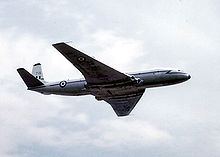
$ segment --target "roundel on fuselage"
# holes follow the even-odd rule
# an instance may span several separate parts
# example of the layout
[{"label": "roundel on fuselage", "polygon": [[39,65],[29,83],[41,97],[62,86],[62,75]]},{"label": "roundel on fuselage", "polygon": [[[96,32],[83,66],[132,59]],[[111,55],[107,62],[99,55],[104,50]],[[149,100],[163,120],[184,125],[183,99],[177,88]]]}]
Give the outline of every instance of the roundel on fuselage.
[{"label": "roundel on fuselage", "polygon": [[64,88],[66,86],[67,82],[65,81],[61,81],[59,84],[61,88]]}]

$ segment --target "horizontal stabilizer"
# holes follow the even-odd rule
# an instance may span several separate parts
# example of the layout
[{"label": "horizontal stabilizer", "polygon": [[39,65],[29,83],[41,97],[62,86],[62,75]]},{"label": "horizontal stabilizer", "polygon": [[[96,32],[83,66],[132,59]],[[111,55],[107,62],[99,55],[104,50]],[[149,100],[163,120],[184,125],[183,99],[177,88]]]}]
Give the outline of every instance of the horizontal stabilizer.
[{"label": "horizontal stabilizer", "polygon": [[34,87],[44,85],[41,81],[37,79],[31,74],[23,68],[21,68],[17,69],[18,72],[21,77],[27,86],[28,87]]}]

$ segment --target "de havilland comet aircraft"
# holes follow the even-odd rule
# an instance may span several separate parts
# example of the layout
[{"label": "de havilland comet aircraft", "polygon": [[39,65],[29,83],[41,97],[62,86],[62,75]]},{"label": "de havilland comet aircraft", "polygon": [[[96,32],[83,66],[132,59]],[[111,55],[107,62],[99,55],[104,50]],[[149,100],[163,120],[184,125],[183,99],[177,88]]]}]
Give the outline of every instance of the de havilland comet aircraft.
[{"label": "de havilland comet aircraft", "polygon": [[51,83],[44,81],[43,75],[40,62],[33,66],[32,74],[31,74],[23,68],[16,69],[27,86],[29,90],[35,91],[44,94],[52,94],[72,96],[89,95],[89,94],[94,95],[97,100],[103,100],[110,104],[117,115],[118,116],[127,116],[131,112],[142,96],[146,88],[158,87],[163,86],[171,85],[183,82],[190,79],[190,75],[186,73],[179,70],[157,70],[145,72],[128,74],[123,73],[116,70],[83,53],[76,49],[70,46],[65,43],[58,43],[53,45],[57,50],[79,70],[83,75],[86,79],[74,81],[67,80]]}]

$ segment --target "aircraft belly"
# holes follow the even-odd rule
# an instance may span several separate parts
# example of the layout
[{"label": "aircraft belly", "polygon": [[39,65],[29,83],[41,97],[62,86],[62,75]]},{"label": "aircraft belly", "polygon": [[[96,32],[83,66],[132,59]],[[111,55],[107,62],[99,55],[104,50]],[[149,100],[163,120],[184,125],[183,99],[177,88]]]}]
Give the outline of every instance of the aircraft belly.
[{"label": "aircraft belly", "polygon": [[130,87],[113,88],[107,89],[109,88],[98,89],[94,90],[90,90],[92,95],[94,95],[95,96],[97,100],[102,100],[106,98],[121,97],[121,96],[125,97],[131,95],[133,95],[133,93],[138,93],[136,92],[142,91],[145,89],[143,88],[134,86],[130,86]]}]

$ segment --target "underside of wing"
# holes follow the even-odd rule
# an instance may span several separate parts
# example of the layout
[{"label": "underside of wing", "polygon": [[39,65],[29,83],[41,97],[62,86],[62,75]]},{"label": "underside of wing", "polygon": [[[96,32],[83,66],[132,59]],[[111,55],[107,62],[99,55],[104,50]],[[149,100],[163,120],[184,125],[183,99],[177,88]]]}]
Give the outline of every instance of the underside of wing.
[{"label": "underside of wing", "polygon": [[65,57],[83,74],[88,84],[94,85],[98,85],[114,83],[127,81],[131,80],[129,76],[118,71],[110,67],[79,51],[64,43],[58,43],[52,45]]},{"label": "underside of wing", "polygon": [[132,94],[119,97],[106,98],[103,100],[110,104],[117,115],[118,116],[126,116],[130,114],[130,113],[138,102],[142,96],[144,92],[144,89],[143,91],[136,93],[134,93]]}]

